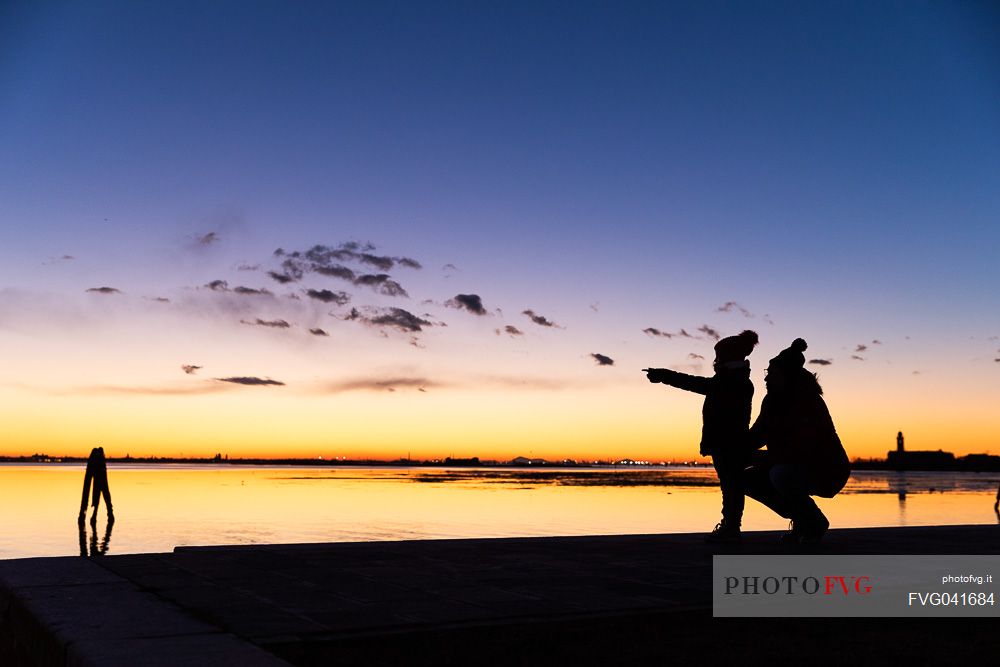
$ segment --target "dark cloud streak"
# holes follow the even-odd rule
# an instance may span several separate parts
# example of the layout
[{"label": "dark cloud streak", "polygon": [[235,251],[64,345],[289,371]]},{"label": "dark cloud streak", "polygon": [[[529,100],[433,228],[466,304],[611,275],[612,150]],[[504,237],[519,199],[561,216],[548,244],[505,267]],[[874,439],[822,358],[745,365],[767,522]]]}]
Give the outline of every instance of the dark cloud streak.
[{"label": "dark cloud streak", "polygon": [[268,378],[263,378],[252,376],[235,376],[237,377],[214,378],[216,381],[246,386],[285,386],[284,382],[279,381]]},{"label": "dark cloud streak", "polygon": [[260,318],[256,318],[254,321],[240,320],[241,323],[253,326],[259,326],[284,329],[290,328],[291,326],[288,322],[282,319],[270,320],[264,320]]},{"label": "dark cloud streak", "polygon": [[478,316],[483,316],[487,315],[487,311],[483,305],[481,297],[477,294],[457,294],[451,299],[445,302],[445,306],[461,310],[463,309]]},{"label": "dark cloud streak", "polygon": [[345,305],[350,301],[351,297],[347,293],[342,291],[334,292],[330,290],[322,289],[323,290],[307,289],[304,293],[312,299],[320,301],[324,303],[333,303],[337,305]]},{"label": "dark cloud streak", "polygon": [[613,359],[605,355],[598,353],[591,353],[590,355],[595,361],[599,366],[613,366],[615,362]]},{"label": "dark cloud streak", "polygon": [[562,328],[553,321],[535,312],[531,309],[527,309],[521,312],[526,316],[535,324],[544,327],[549,327]]}]

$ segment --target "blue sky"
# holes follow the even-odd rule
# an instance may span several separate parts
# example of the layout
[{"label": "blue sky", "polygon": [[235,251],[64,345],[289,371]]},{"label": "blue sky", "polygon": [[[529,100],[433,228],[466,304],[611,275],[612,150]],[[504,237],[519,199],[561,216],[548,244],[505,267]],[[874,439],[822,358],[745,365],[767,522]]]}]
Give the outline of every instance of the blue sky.
[{"label": "blue sky", "polygon": [[[822,370],[834,380],[856,344],[884,338],[886,361],[945,369],[979,363],[974,373],[1000,372],[997,303],[1000,189],[1000,12],[992,3],[714,3],[214,2],[45,4],[13,2],[0,9],[0,247],[0,320],[9,326],[26,300],[38,302],[36,319],[58,318],[60,298],[82,309],[95,307],[83,288],[110,285],[131,295],[177,297],[214,279],[277,289],[265,272],[236,272],[237,264],[268,265],[273,249],[369,240],[383,253],[416,257],[426,268],[407,277],[415,297],[440,304],[458,292],[480,294],[496,318],[469,333],[453,323],[455,336],[477,336],[507,322],[525,327],[519,310],[531,307],[566,325],[564,341],[586,359],[590,351],[678,365],[711,345],[650,340],[641,329],[713,326],[728,335],[748,325],[760,329],[769,356],[800,334],[838,363]],[[734,300],[756,315],[753,321],[716,308]],[[140,303],[120,317],[150,318]],[[524,342],[526,357],[543,352]],[[196,243],[212,231],[218,243]]]}]

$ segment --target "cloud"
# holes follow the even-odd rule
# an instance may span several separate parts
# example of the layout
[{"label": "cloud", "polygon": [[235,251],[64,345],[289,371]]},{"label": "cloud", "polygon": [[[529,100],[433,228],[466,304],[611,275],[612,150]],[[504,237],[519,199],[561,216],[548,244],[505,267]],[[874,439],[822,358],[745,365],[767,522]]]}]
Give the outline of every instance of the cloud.
[{"label": "cloud", "polygon": [[[362,244],[351,241],[334,246],[316,245],[304,251],[288,251],[278,247],[272,255],[282,258],[280,271],[268,271],[269,276],[280,283],[285,284],[301,280],[306,273],[314,273],[347,281],[358,286],[368,287],[381,294],[392,297],[408,297],[406,290],[386,272],[398,266],[410,269],[422,269],[420,262],[410,257],[374,254],[375,246],[369,243]],[[344,265],[345,262],[377,268],[381,273],[359,273],[354,269]]]},{"label": "cloud", "polygon": [[865,351],[868,349],[866,345],[862,344],[858,344],[855,350],[856,353],[860,353]]},{"label": "cloud", "polygon": [[445,306],[457,309],[462,309],[479,316],[485,316],[487,312],[483,305],[481,297],[476,294],[459,294],[445,302]]},{"label": "cloud", "polygon": [[208,246],[218,242],[220,239],[219,235],[213,231],[196,237],[197,244],[204,246]]},{"label": "cloud", "polygon": [[354,285],[371,287],[377,292],[387,296],[400,297],[408,297],[409,295],[401,285],[386,274],[365,274],[357,277],[354,281]]},{"label": "cloud", "polygon": [[316,336],[328,337],[329,335],[324,329],[320,328],[310,328],[309,333]]},{"label": "cloud", "polygon": [[236,266],[236,270],[245,272],[248,271],[257,271],[261,269],[261,265],[259,264],[240,263],[240,264]]},{"label": "cloud", "polygon": [[615,363],[613,359],[605,355],[598,353],[591,353],[590,355],[595,361],[599,366],[611,366]]},{"label": "cloud", "polygon": [[375,246],[369,243],[346,242],[337,246],[315,245],[305,251],[288,252],[281,248],[275,249],[274,256],[283,258],[282,265],[283,272],[279,275],[298,280],[308,271],[355,282],[355,271],[342,265],[345,262],[374,267],[383,273],[399,266],[411,269],[421,269],[422,265],[415,259],[408,257],[381,255],[374,254]]},{"label": "cloud", "polygon": [[877,339],[873,339],[871,344],[876,345],[881,345],[883,344],[881,340]]},{"label": "cloud", "polygon": [[370,265],[382,271],[386,271],[390,270],[394,267],[395,263],[393,258],[385,256],[378,256],[367,253],[362,253],[357,256],[357,258],[361,263]]},{"label": "cloud", "polygon": [[170,303],[170,299],[165,297],[155,297],[151,299],[155,302],[164,303]]},{"label": "cloud", "polygon": [[196,373],[199,370],[203,368],[202,366],[185,364],[181,366],[181,368],[185,374],[192,375]]},{"label": "cloud", "polygon": [[105,286],[100,287],[90,288],[84,290],[88,293],[93,293],[107,295],[116,294],[120,294],[122,293],[119,289],[111,287]]},{"label": "cloud", "polygon": [[419,270],[423,268],[421,264],[417,260],[407,257],[397,257],[396,260],[399,265],[408,268]]},{"label": "cloud", "polygon": [[210,290],[218,292],[230,292],[242,296],[273,296],[273,293],[266,289],[259,289],[242,286],[238,286],[231,290],[230,289],[227,281],[218,279],[205,284],[204,287]]},{"label": "cloud", "polygon": [[834,362],[830,359],[826,359],[818,358],[816,359],[810,359],[808,362],[809,364],[825,366],[831,365]]},{"label": "cloud", "polygon": [[320,290],[308,289],[304,293],[311,298],[326,303],[334,303],[337,305],[346,305],[350,300],[351,296],[342,291],[335,292],[325,289]]},{"label": "cloud", "polygon": [[56,257],[51,257],[42,263],[44,265],[48,265],[53,264],[59,262],[66,262],[75,260],[76,258],[71,255],[66,254]]},{"label": "cloud", "polygon": [[397,329],[403,332],[412,333],[421,332],[425,326],[434,326],[434,323],[416,316],[404,309],[392,307],[381,311],[378,315],[371,317],[362,316],[357,309],[352,308],[351,313],[344,318],[348,320],[359,320],[371,326],[383,326]]},{"label": "cloud", "polygon": [[259,289],[251,288],[243,286],[238,286],[232,290],[236,294],[246,296],[273,296],[273,293],[268,290],[263,288]]},{"label": "cloud", "polygon": [[674,334],[657,329],[657,328],[650,327],[643,330],[643,332],[651,336],[658,337],[673,338]]},{"label": "cloud", "polygon": [[214,378],[216,381],[247,386],[285,386],[284,382],[279,381],[268,378],[263,378],[252,376],[238,376],[236,377]]},{"label": "cloud", "polygon": [[256,318],[255,321],[240,320],[241,323],[254,326],[260,326],[274,328],[282,328],[280,329],[290,328],[291,325],[286,321],[282,319],[270,320],[264,320],[260,318]]},{"label": "cloud", "polygon": [[523,332],[516,327],[511,325],[507,325],[502,329],[495,329],[495,333],[499,336],[505,333],[512,337],[523,336]]},{"label": "cloud", "polygon": [[865,358],[862,357],[857,355],[851,355],[851,359],[854,360],[861,361],[865,361]]},{"label": "cloud", "polygon": [[338,265],[331,266],[321,266],[314,268],[315,272],[325,276],[339,278],[347,281],[354,282],[356,277],[355,272],[349,268]]},{"label": "cloud", "polygon": [[540,326],[562,328],[554,322],[530,309],[525,309],[522,314],[527,316],[534,323]]},{"label": "cloud", "polygon": [[446,386],[439,382],[423,377],[397,376],[399,377],[373,378],[361,378],[347,379],[327,384],[325,389],[330,393],[341,393],[359,391],[382,391],[393,392],[400,388],[412,388],[423,392],[429,387],[437,387]]},{"label": "cloud", "polygon": [[293,277],[284,273],[280,273],[273,271],[268,271],[267,275],[277,282],[281,284],[286,284],[297,280]]},{"label": "cloud", "polygon": [[695,353],[689,353],[687,358],[694,360],[703,360],[706,358],[705,357],[699,354]]},{"label": "cloud", "polygon": [[306,260],[312,264],[312,270],[329,265],[334,260],[339,262],[350,261],[373,266],[382,271],[392,270],[397,264],[406,268],[421,269],[422,265],[415,259],[408,257],[398,257],[372,254],[376,247],[369,243],[362,245],[355,242],[345,242],[336,247],[316,245],[300,255]]},{"label": "cloud", "polygon": [[[670,332],[651,327],[643,330],[645,334],[655,337],[669,338],[677,337],[695,340],[705,340],[704,336],[697,336],[693,335],[682,328],[675,332]],[[710,327],[703,325],[698,330],[718,340],[718,333]]]},{"label": "cloud", "polygon": [[721,338],[720,334],[716,330],[711,327],[707,325],[703,325],[697,329],[700,332],[705,334],[709,338],[716,341],[720,340]]},{"label": "cloud", "polygon": [[734,301],[727,301],[726,303],[716,309],[716,312],[730,313],[735,311],[748,318],[753,318],[754,316],[749,310]]}]

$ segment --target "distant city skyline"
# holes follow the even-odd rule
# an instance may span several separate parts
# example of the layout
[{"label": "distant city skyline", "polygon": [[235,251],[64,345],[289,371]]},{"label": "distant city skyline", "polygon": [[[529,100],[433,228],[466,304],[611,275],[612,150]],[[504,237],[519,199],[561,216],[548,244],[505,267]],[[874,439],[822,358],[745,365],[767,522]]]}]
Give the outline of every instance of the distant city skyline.
[{"label": "distant city skyline", "polygon": [[750,327],[762,341],[750,358],[758,413],[767,361],[800,335],[850,457],[884,457],[901,429],[911,449],[1000,454],[1000,313],[996,293],[1000,239],[1000,9],[990,4],[900,5],[885,3],[459,3],[91,3],[59,7],[14,1],[0,10],[0,377],[1,455],[84,455],[100,443],[110,456],[399,457],[697,460],[701,400],[648,383],[640,370],[651,365],[710,375],[714,340]]}]

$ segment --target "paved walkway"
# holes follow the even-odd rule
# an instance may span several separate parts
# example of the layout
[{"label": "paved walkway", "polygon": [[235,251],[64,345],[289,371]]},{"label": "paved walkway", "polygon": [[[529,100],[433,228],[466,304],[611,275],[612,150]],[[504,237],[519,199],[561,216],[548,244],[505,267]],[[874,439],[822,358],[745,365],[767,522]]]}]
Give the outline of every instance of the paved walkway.
[{"label": "paved walkway", "polygon": [[[963,621],[939,641],[915,631],[913,619],[829,619],[711,619],[711,554],[716,553],[802,553],[776,545],[777,533],[752,533],[738,546],[707,545],[698,534],[382,542],[234,547],[177,548],[174,553],[110,556],[90,560],[74,557],[0,561],[0,641],[10,657],[36,664],[251,665],[296,664],[541,664],[547,662],[638,662],[677,658],[739,658],[742,664],[771,662],[788,652],[820,662],[872,656],[926,658],[944,650],[950,660],[984,648],[1000,653],[1000,632],[977,622]],[[813,551],[830,554],[1000,554],[1000,525],[835,530]],[[848,645],[832,644],[831,627],[851,635]],[[871,653],[856,653],[867,636]]]}]

